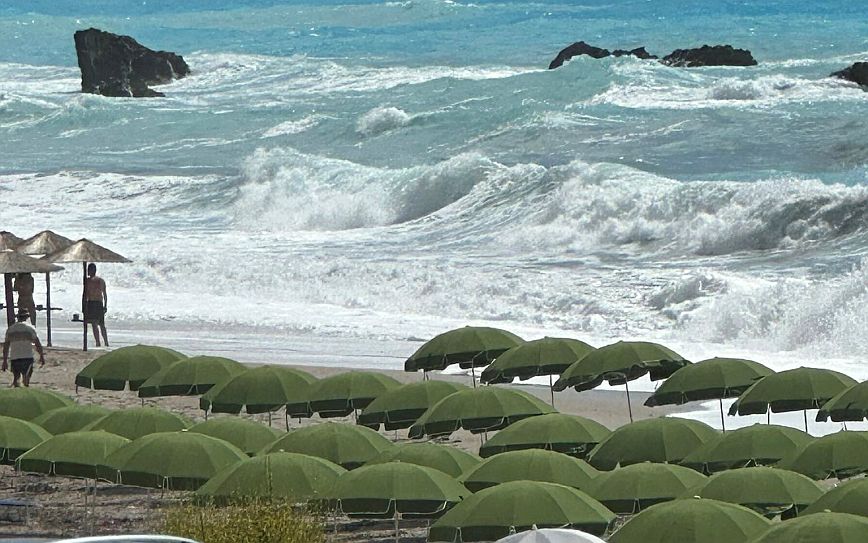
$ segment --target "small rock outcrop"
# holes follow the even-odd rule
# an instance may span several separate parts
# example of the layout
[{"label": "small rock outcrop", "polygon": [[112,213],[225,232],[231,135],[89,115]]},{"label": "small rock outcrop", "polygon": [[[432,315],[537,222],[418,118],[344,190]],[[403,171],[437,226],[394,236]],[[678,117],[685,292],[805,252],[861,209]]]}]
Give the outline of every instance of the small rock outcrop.
[{"label": "small rock outcrop", "polygon": [[664,57],[661,62],[669,66],[682,67],[725,66],[753,66],[758,64],[749,50],[741,49],[736,49],[729,45],[720,45],[712,46],[704,45],[700,48],[686,49],[679,49]]},{"label": "small rock outcrop", "polygon": [[114,97],[157,97],[165,95],[150,88],[150,86],[164,84],[176,79],[184,77],[190,73],[189,67],[181,56],[171,52],[155,51],[141,45],[133,38],[91,28],[75,32],[74,37],[79,66],[82,78],[82,92]]},{"label": "small rock outcrop", "polygon": [[864,87],[868,87],[868,62],[858,62],[843,70],[830,74],[830,77],[835,77],[854,82]]},{"label": "small rock outcrop", "polygon": [[554,69],[561,66],[575,56],[586,55],[596,59],[604,58],[610,56],[626,56],[630,55],[645,59],[652,59],[657,58],[646,51],[644,47],[640,47],[632,50],[623,50],[619,49],[611,52],[609,50],[590,45],[583,41],[574,43],[560,51],[556,57],[549,65],[549,69]]}]

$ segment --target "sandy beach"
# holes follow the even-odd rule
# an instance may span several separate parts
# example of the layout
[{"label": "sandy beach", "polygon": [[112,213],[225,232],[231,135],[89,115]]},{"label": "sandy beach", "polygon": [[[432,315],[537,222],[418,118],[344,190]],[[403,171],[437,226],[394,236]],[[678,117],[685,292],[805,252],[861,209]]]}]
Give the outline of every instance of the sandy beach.
[{"label": "sandy beach", "polygon": [[[19,507],[0,507],[0,534],[40,537],[58,537],[159,531],[161,520],[160,509],[187,496],[181,492],[167,492],[99,483],[93,517],[89,515],[85,503],[86,481],[66,478],[16,474],[10,466],[1,466],[0,471],[0,492],[4,498],[32,503],[26,512]],[[80,404],[98,404],[111,409],[121,409],[142,405],[136,393],[75,389],[74,378],[78,371],[105,351],[83,351],[55,348],[47,351],[45,366],[34,373],[32,386],[46,388],[71,396]],[[555,400],[558,411],[589,417],[612,429],[629,422],[623,393],[611,391],[593,391],[577,393],[571,391],[556,394]],[[334,519],[330,519],[328,528],[331,541],[364,542],[385,540],[394,538],[391,522],[381,522],[339,519],[335,530]],[[179,413],[195,421],[204,420],[204,412],[198,409],[198,397],[166,397],[146,400],[145,405],[153,405]],[[461,430],[444,441],[473,452],[478,452],[481,437]],[[634,418],[645,418],[672,413],[672,409],[648,409],[641,405],[646,395],[642,393],[632,394]],[[424,541],[426,525],[422,522],[405,522],[407,541]],[[338,367],[296,366],[320,378],[344,371]],[[384,371],[401,382],[412,382],[420,379],[422,375],[397,371]],[[549,402],[548,387],[522,386],[524,390]],[[318,417],[290,421],[290,429],[322,422]],[[432,374],[431,378],[465,382],[469,381],[468,376]],[[273,426],[283,429],[284,419],[278,413],[273,419]],[[241,415],[267,424],[267,415],[252,416]],[[397,433],[398,442],[407,440],[406,430]],[[3,386],[7,386],[12,376],[3,374]],[[387,436],[393,440],[397,435],[388,431]]]}]

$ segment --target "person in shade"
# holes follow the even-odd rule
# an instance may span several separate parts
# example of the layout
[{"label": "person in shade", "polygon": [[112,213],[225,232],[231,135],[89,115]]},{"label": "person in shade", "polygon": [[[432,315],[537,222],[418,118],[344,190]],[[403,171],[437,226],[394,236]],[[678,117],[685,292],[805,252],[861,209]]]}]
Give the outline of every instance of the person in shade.
[{"label": "person in shade", "polygon": [[11,362],[13,377],[12,387],[18,387],[21,380],[25,388],[29,386],[33,370],[34,360],[33,347],[35,347],[40,359],[40,366],[44,366],[44,351],[35,329],[26,323],[30,316],[25,309],[20,309],[17,315],[17,322],[11,325],[6,331],[3,349],[2,372],[8,371]]},{"label": "person in shade", "polygon": [[20,273],[16,275],[13,290],[18,291],[18,306],[19,310],[26,310],[30,317],[31,324],[36,325],[36,307],[33,295],[34,291],[34,281],[33,276],[29,273]]},{"label": "person in shade", "polygon": [[109,346],[105,324],[105,314],[107,311],[107,293],[105,281],[100,277],[96,275],[97,268],[95,264],[90,263],[87,268],[87,277],[85,280],[82,303],[85,323],[91,323],[96,347],[101,347],[100,334],[101,334],[104,345]]}]

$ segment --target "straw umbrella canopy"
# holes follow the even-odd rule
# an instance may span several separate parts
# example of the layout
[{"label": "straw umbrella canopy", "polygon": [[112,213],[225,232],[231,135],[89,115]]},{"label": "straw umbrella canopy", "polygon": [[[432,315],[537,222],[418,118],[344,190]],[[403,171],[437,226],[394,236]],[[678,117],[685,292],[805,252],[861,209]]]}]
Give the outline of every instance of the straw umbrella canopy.
[{"label": "straw umbrella canopy", "polygon": [[291,431],[264,448],[259,454],[284,451],[310,455],[326,459],[347,469],[354,469],[364,464],[394,446],[389,440],[369,428],[351,424],[329,422],[305,427]]},{"label": "straw umbrella canopy", "polygon": [[603,472],[594,480],[588,493],[612,511],[621,514],[634,514],[650,506],[679,498],[686,490],[702,484],[706,481],[706,477],[691,469],[676,465],[650,463],[646,462],[623,467],[610,472]]},{"label": "straw umbrella canopy", "polygon": [[309,400],[310,410],[319,414],[322,418],[346,416],[369,405],[374,399],[388,391],[399,387],[400,383],[392,377],[380,373],[363,371],[350,371],[331,376],[318,381],[309,389]]},{"label": "straw umbrella canopy", "polygon": [[678,463],[705,442],[714,438],[719,433],[709,426],[699,421],[672,417],[636,421],[616,429],[593,450],[588,457],[589,463],[598,469],[611,470],[617,467],[644,462],[671,463]]},{"label": "straw umbrella canopy", "polygon": [[45,261],[36,259],[9,249],[0,251],[0,273],[4,274],[5,302],[7,314],[7,325],[11,325],[15,321],[14,303],[12,286],[12,279],[15,274],[22,273],[50,273],[62,270],[63,268]]},{"label": "straw umbrella canopy", "polygon": [[650,407],[673,404],[678,405],[693,401],[719,400],[721,422],[725,429],[725,423],[722,400],[739,396],[758,380],[774,372],[762,364],[750,360],[727,358],[712,358],[688,365],[678,370],[662,383],[652,395],[646,400],[645,405]]},{"label": "straw umbrella canopy", "polygon": [[707,473],[712,473],[731,469],[764,465],[774,465],[814,439],[804,431],[794,428],[776,425],[756,424],[725,433],[706,443],[684,458],[680,464]]},{"label": "straw umbrella canopy", "polygon": [[552,379],[552,375],[560,375],[571,365],[595,349],[586,343],[575,339],[546,337],[541,339],[526,342],[511,348],[496,358],[494,362],[483,371],[480,377],[480,381],[487,384],[510,383],[516,378],[525,380],[538,376],[549,376],[549,384],[552,391],[552,405],[554,405],[554,395]]},{"label": "straw umbrella canopy", "polygon": [[734,402],[729,411],[730,415],[762,414],[769,412],[785,412],[803,410],[805,414],[805,428],[807,432],[807,409],[818,409],[833,397],[857,383],[854,379],[839,372],[827,369],[801,367],[767,376],[758,381],[747,390]]},{"label": "straw umbrella canopy", "polygon": [[468,489],[474,492],[511,481],[523,480],[558,483],[588,492],[599,472],[584,461],[564,454],[538,449],[525,450],[502,453],[486,459],[477,465],[467,470],[460,479]]},{"label": "straw umbrella canopy", "polygon": [[12,417],[0,416],[0,464],[12,464],[22,454],[52,436],[40,426],[28,421]]},{"label": "straw umbrella canopy", "polygon": [[246,367],[235,360],[214,356],[195,356],[176,361],[148,378],[138,389],[138,395],[142,398],[178,395],[197,395],[205,393],[217,384],[244,371]]},{"label": "straw umbrella canopy", "polygon": [[774,525],[758,537],[752,539],[749,543],[792,543],[811,542],[834,543],[863,543],[868,540],[868,521],[865,517],[843,513],[822,512],[787,521]]},{"label": "straw umbrella canopy", "polygon": [[461,384],[437,380],[428,380],[420,382],[403,385],[384,392],[363,409],[358,418],[357,423],[377,430],[382,423],[385,430],[396,430],[410,427],[432,406],[447,396],[454,393],[469,388]]},{"label": "straw umbrella canopy", "polygon": [[868,479],[859,478],[842,483],[826,492],[813,503],[800,513],[803,515],[821,513],[825,511],[854,514],[868,517]]},{"label": "straw umbrella canopy", "polygon": [[480,456],[484,458],[507,451],[530,449],[545,449],[571,455],[583,459],[589,451],[612,432],[600,423],[580,416],[560,413],[551,413],[518,421],[500,431],[480,448]]},{"label": "straw umbrella canopy", "polygon": [[29,387],[20,387],[18,388],[0,388],[0,415],[27,420],[32,420],[50,410],[68,406],[74,403],[69,397],[44,389]]},{"label": "straw umbrella canopy", "polygon": [[608,539],[610,543],[743,543],[764,532],[770,525],[768,521],[754,511],[741,506],[709,499],[687,499],[671,501],[655,505],[641,512],[626,523]]},{"label": "straw umbrella canopy", "polygon": [[701,485],[688,491],[690,496],[697,496],[741,505],[749,508],[767,517],[782,515],[782,518],[790,518],[799,515],[802,510],[822,496],[824,491],[817,483],[805,476],[791,471],[769,467],[754,467],[735,469],[719,473],[711,477]]},{"label": "straw umbrella canopy", "polygon": [[382,452],[377,456],[367,462],[366,465],[370,465],[388,462],[401,462],[419,465],[436,469],[456,478],[466,471],[478,465],[482,460],[477,456],[456,447],[426,442],[397,444],[393,447]]},{"label": "straw umbrella canopy", "polygon": [[309,388],[318,381],[313,375],[300,370],[283,366],[272,366],[266,365],[247,369],[217,384],[202,396],[199,403],[201,409],[217,413],[226,413],[239,414],[243,408],[248,414],[269,413],[285,406],[287,415],[293,417],[308,417],[312,414],[308,406]]},{"label": "straw umbrella canopy", "polygon": [[532,395],[522,391],[492,386],[486,386],[457,392],[446,397],[430,408],[409,430],[409,438],[419,438],[425,435],[433,436],[450,434],[461,428],[477,433],[501,429],[519,420],[553,412],[553,408]]},{"label": "straw umbrella canopy", "polygon": [[852,386],[841,392],[822,405],[816,417],[817,422],[823,422],[830,420],[835,422],[850,421],[860,421],[868,417],[868,381],[866,381]]},{"label": "straw umbrella canopy", "polygon": [[17,471],[40,473],[51,475],[77,477],[97,479],[97,466],[103,464],[108,456],[129,442],[126,438],[102,431],[82,431],[66,433],[51,437],[18,457],[16,467]]},{"label": "straw umbrella canopy", "polygon": [[178,431],[186,429],[190,426],[190,422],[185,418],[175,413],[152,407],[141,407],[120,410],[113,412],[94,422],[84,429],[91,430],[102,430],[134,440],[149,434]]},{"label": "straw umbrella canopy", "polygon": [[32,420],[51,434],[55,435],[83,430],[88,425],[110,413],[110,410],[98,405],[81,405],[76,404],[51,410]]},{"label": "straw umbrella canopy", "polygon": [[605,543],[603,540],[591,534],[576,530],[551,528],[553,529],[533,529],[517,533],[498,540],[494,543]]},{"label": "straw umbrella canopy", "polygon": [[14,250],[23,240],[19,237],[10,232],[6,231],[0,231],[0,251],[10,250]]},{"label": "straw umbrella canopy", "polygon": [[612,385],[625,384],[629,416],[633,420],[629,394],[628,382],[648,374],[653,381],[670,377],[675,371],[690,363],[679,354],[659,344],[647,342],[620,342],[596,349],[569,367],[560,377],[553,387],[555,391],[562,391],[570,387],[580,391],[589,390],[597,387],[605,381]]},{"label": "straw umbrella canopy", "polygon": [[102,390],[123,390],[128,386],[131,391],[137,391],[145,381],[159,371],[166,368],[173,363],[187,357],[181,353],[164,347],[145,345],[135,345],[120,348],[99,356],[82,369],[76,376],[75,381],[76,387],[83,387]]},{"label": "straw umbrella canopy", "polygon": [[321,458],[295,453],[278,452],[247,459],[231,465],[218,472],[196,491],[196,497],[204,501],[212,500],[219,504],[226,504],[236,500],[255,499],[268,499],[291,500],[298,503],[324,499],[340,475],[346,472],[344,468]]},{"label": "straw umbrella canopy", "polygon": [[510,534],[534,528],[574,528],[596,535],[602,535],[615,519],[615,515],[601,504],[583,492],[560,484],[529,481],[513,481],[482,490],[466,498],[433,524],[429,531],[428,541],[455,542],[492,541]]},{"label": "straw umbrella canopy", "polygon": [[844,431],[831,434],[812,440],[798,449],[779,463],[778,467],[798,472],[817,480],[832,478],[842,479],[868,472],[868,456],[866,452],[868,448],[868,432],[862,432]]},{"label": "straw umbrella canopy", "polygon": [[190,427],[188,432],[200,433],[224,440],[234,445],[250,456],[254,455],[264,447],[276,440],[282,433],[264,425],[255,422],[234,417],[222,417],[201,422]]}]

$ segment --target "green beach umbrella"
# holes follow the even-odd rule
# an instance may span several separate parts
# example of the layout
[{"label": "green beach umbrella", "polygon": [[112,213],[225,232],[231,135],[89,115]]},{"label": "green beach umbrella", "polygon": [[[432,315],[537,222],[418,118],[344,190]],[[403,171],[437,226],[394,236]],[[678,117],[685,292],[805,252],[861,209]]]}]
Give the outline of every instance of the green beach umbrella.
[{"label": "green beach umbrella", "polygon": [[822,512],[791,520],[774,525],[761,535],[753,539],[748,543],[863,543],[868,540],[868,521],[865,517],[843,513]]},{"label": "green beach umbrella", "polygon": [[751,538],[764,532],[770,524],[767,520],[753,511],[741,506],[709,499],[686,499],[667,502],[652,506],[638,514],[626,523],[608,539],[610,543],[744,543]]},{"label": "green beach umbrella", "polygon": [[763,414],[769,412],[785,412],[803,410],[805,414],[805,428],[807,432],[807,409],[818,409],[830,399],[851,386],[857,384],[855,380],[839,372],[825,369],[801,367],[767,376],[758,381],[742,394],[730,408],[729,415],[737,415]]},{"label": "green beach umbrella", "polygon": [[580,416],[557,413],[551,413],[518,421],[500,431],[480,448],[480,456],[484,458],[507,451],[529,449],[545,449],[567,454],[583,459],[592,448],[612,432],[600,423]]},{"label": "green beach umbrella", "polygon": [[842,483],[826,492],[800,514],[802,515],[821,513],[825,511],[853,514],[868,517],[868,479],[860,478]]},{"label": "green beach umbrella", "polygon": [[196,497],[204,501],[213,501],[222,505],[236,500],[255,499],[280,499],[300,503],[327,498],[326,494],[345,470],[336,464],[320,458],[294,453],[279,452],[247,459],[231,465],[218,472],[196,491]]},{"label": "green beach umbrella", "polygon": [[374,399],[388,391],[399,387],[400,383],[393,378],[380,373],[359,371],[352,371],[339,374],[319,380],[310,388],[309,397],[310,410],[319,414],[321,418],[346,416],[369,405]]},{"label": "green beach umbrella", "polygon": [[479,464],[482,460],[477,456],[456,447],[425,442],[420,443],[410,443],[398,444],[393,447],[382,452],[377,456],[367,462],[366,465],[370,465],[388,462],[401,462],[419,465],[436,469],[456,478],[466,471]]},{"label": "green beach umbrella", "polygon": [[120,410],[111,413],[85,427],[86,430],[103,430],[133,440],[153,433],[179,431],[189,427],[190,423],[187,419],[179,415],[162,409],[151,407],[140,407]]},{"label": "green beach umbrella", "polygon": [[376,430],[381,423],[386,430],[393,430],[407,428],[414,424],[425,411],[442,399],[451,394],[469,388],[464,385],[445,381],[433,380],[429,380],[421,382],[407,384],[385,391],[364,408],[358,417],[358,424],[364,425]]},{"label": "green beach umbrella", "polygon": [[307,402],[309,391],[317,379],[307,372],[284,366],[270,366],[266,365],[247,369],[219,383],[205,393],[200,399],[200,409],[217,413],[226,413],[239,414],[243,409],[250,414],[272,412],[284,407],[288,416],[295,418],[312,416]]},{"label": "green beach umbrella", "polygon": [[844,390],[832,398],[822,406],[817,415],[816,420],[820,422],[831,420],[835,422],[852,421],[860,421],[868,417],[868,381],[851,386]]},{"label": "green beach umbrella", "polygon": [[689,363],[680,355],[664,346],[649,342],[620,342],[596,349],[570,366],[560,377],[553,387],[555,391],[562,391],[570,387],[580,391],[594,389],[605,381],[612,385],[625,384],[629,415],[633,421],[628,382],[648,374],[653,381],[666,378]]},{"label": "green beach umbrella", "polygon": [[75,385],[87,388],[106,390],[123,390],[128,386],[131,391],[136,391],[148,378],[176,361],[185,358],[183,354],[167,348],[145,345],[136,345],[116,349],[95,359],[82,369],[75,377]]},{"label": "green beach umbrella", "polygon": [[189,428],[190,432],[199,433],[222,439],[234,445],[251,457],[283,434],[264,425],[255,422],[233,417],[221,417],[196,424]]},{"label": "green beach umbrella", "polygon": [[758,380],[774,372],[762,364],[750,360],[727,358],[712,358],[682,367],[665,380],[646,401],[645,405],[651,407],[665,405],[680,405],[692,401],[719,400],[722,427],[725,427],[722,399],[737,397]]},{"label": "green beach umbrella", "polygon": [[712,476],[701,486],[689,490],[691,495],[737,504],[747,507],[765,516],[775,516],[782,514],[786,517],[797,516],[801,510],[817,500],[823,493],[823,489],[808,477],[791,471],[769,467],[753,467],[730,470]]},{"label": "green beach umbrella", "polygon": [[534,528],[556,528],[569,527],[597,535],[603,534],[615,518],[614,514],[584,492],[560,484],[529,481],[513,481],[480,491],[466,498],[435,522],[430,528],[428,541],[460,542],[483,541],[492,541],[514,533]]},{"label": "green beach umbrella", "polygon": [[801,473],[815,480],[834,478],[842,479],[868,472],[868,432],[862,432],[844,431],[831,434],[815,439],[802,446],[789,456],[780,461],[778,467]]},{"label": "green beach umbrella", "polygon": [[27,420],[32,420],[50,410],[73,405],[73,400],[63,395],[44,389],[28,387],[19,387],[17,388],[0,388],[0,415]]},{"label": "green beach umbrella", "polygon": [[524,342],[521,338],[510,332],[496,328],[465,326],[438,335],[425,343],[405,361],[404,370],[408,372],[442,370],[454,363],[465,369],[488,365],[496,358],[509,349]]},{"label": "green beach umbrella", "polygon": [[584,461],[561,453],[539,449],[524,450],[502,453],[486,459],[463,474],[460,479],[468,489],[474,492],[507,482],[522,480],[559,483],[574,488],[587,491],[599,472]]},{"label": "green beach umbrella", "polygon": [[281,451],[299,453],[326,459],[347,469],[354,469],[364,464],[394,446],[389,440],[371,429],[358,425],[328,422],[309,426],[291,431],[264,448],[259,454],[265,454]]},{"label": "green beach umbrella", "polygon": [[680,463],[685,466],[707,473],[711,473],[738,468],[777,464],[781,459],[790,455],[800,447],[815,439],[802,430],[778,425],[755,424],[722,434],[709,441],[684,458]]},{"label": "green beach umbrella", "polygon": [[196,356],[176,361],[148,378],[138,389],[138,393],[141,398],[179,395],[196,395],[203,394],[217,384],[244,371],[245,367],[239,362],[227,358],[212,356]]},{"label": "green beach umbrella", "polygon": [[102,431],[82,431],[66,433],[49,438],[25,453],[19,456],[16,462],[16,469],[25,472],[41,473],[51,475],[77,477],[96,479],[98,466],[103,464],[108,456],[126,444],[131,443],[128,439]]},{"label": "green beach umbrella", "polygon": [[69,432],[80,431],[90,424],[110,413],[109,409],[96,405],[74,405],[63,407],[46,412],[32,421],[42,427],[52,435],[56,435]]},{"label": "green beach umbrella", "polygon": [[589,463],[600,470],[612,470],[619,465],[624,466],[643,462],[678,463],[705,442],[714,438],[719,433],[709,426],[699,421],[672,417],[636,421],[616,429],[593,450],[588,457]]},{"label": "green beach umbrella", "polygon": [[[592,351],[594,347],[575,339],[546,337],[541,339],[525,342],[511,348],[496,358],[494,362],[483,371],[480,377],[480,381],[487,384],[510,383],[516,378],[524,380],[539,376],[549,376],[550,388],[554,387],[550,376],[561,374],[571,365]],[[552,405],[554,405],[554,397],[552,388]]]},{"label": "green beach umbrella", "polygon": [[414,425],[410,427],[409,437],[418,438],[424,435],[447,435],[461,428],[476,433],[480,433],[504,428],[519,420],[553,412],[553,408],[532,395],[522,391],[494,386],[486,386],[456,392],[441,400],[424,413]]},{"label": "green beach umbrella", "polygon": [[702,484],[706,481],[706,477],[688,468],[669,464],[641,463],[624,467],[608,472],[602,472],[593,482],[588,493],[612,511],[621,514],[634,514],[655,504],[673,500],[680,497],[688,489]]},{"label": "green beach umbrella", "polygon": [[137,439],[118,449],[107,457],[98,472],[102,478],[124,485],[173,490],[196,490],[221,470],[248,458],[241,450],[226,441],[202,434],[185,431],[153,433]]},{"label": "green beach umbrella", "polygon": [[40,426],[28,421],[12,417],[0,416],[0,464],[12,464],[23,453],[31,449],[52,436]]}]

